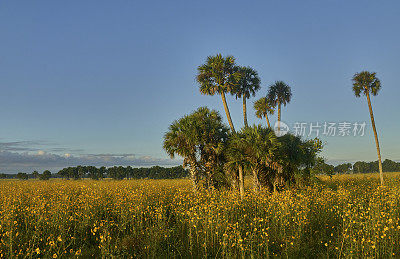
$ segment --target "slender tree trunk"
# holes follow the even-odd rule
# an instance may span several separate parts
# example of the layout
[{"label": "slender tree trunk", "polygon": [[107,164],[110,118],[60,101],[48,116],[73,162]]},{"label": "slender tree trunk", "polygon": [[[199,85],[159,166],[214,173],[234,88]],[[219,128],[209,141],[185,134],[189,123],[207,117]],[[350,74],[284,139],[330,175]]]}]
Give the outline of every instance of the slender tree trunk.
[{"label": "slender tree trunk", "polygon": [[276,171],[275,177],[274,178],[273,187],[273,191],[275,194],[278,190],[277,185],[280,183],[278,182],[282,182],[282,174],[283,168],[280,166],[279,166]]},{"label": "slender tree trunk", "polygon": [[243,166],[239,166],[239,188],[241,199],[242,201],[244,197],[244,181],[243,170]]},{"label": "slender tree trunk", "polygon": [[243,109],[244,123],[245,127],[248,127],[247,116],[247,111],[246,102],[246,98],[244,94],[243,96]]},{"label": "slender tree trunk", "polygon": [[189,170],[191,175],[192,185],[193,183],[193,188],[194,192],[197,192],[199,188],[198,189],[198,184],[199,180],[198,179],[198,175],[196,167],[196,164],[195,163],[191,163],[190,166]]},{"label": "slender tree trunk", "polygon": [[255,191],[258,192],[260,188],[260,182],[259,184],[258,174],[256,170],[253,170],[253,186]]},{"label": "slender tree trunk", "polygon": [[278,105],[278,131],[280,131],[280,127],[281,115],[281,102],[280,104],[279,99],[277,103]]},{"label": "slender tree trunk", "polygon": [[211,184],[211,176],[208,172],[206,176],[206,182],[207,180],[206,185],[207,190],[210,190]]},{"label": "slender tree trunk", "polygon": [[282,177],[280,175],[276,175],[274,180],[273,187],[273,191],[275,194],[278,190],[278,185],[281,185],[282,183]]},{"label": "slender tree trunk", "polygon": [[239,190],[239,182],[238,173],[237,175],[235,170],[235,175],[233,176],[234,178],[232,180],[231,185],[232,189],[237,190]]},{"label": "slender tree trunk", "polygon": [[222,91],[221,95],[225,111],[227,116],[228,122],[232,131],[232,133],[235,133],[235,131],[233,123],[231,118],[230,113],[226,100],[225,93],[223,92]]},{"label": "slender tree trunk", "polygon": [[264,115],[266,119],[268,127],[269,128],[271,128],[269,120],[268,115],[266,112]]},{"label": "slender tree trunk", "polygon": [[373,130],[375,138],[376,148],[377,148],[378,160],[379,169],[380,179],[381,185],[384,185],[384,181],[383,174],[381,158],[379,143],[378,138],[377,132],[375,124],[373,112],[369,94],[369,92],[367,92],[367,98],[369,109],[371,120]]}]

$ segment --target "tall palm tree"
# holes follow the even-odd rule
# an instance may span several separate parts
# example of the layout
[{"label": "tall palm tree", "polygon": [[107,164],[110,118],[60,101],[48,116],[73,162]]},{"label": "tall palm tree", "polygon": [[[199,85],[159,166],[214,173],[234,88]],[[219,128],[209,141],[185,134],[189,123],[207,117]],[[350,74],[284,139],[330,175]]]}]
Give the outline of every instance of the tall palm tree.
[{"label": "tall palm tree", "polygon": [[377,131],[376,129],[373,112],[370,98],[370,94],[376,96],[380,90],[381,86],[380,80],[376,77],[376,73],[374,72],[363,71],[355,74],[352,79],[353,83],[353,90],[356,97],[360,97],[361,93],[362,93],[366,96],[368,103],[369,110],[372,126],[374,134],[377,152],[378,156],[378,160],[381,186],[384,182],[382,166],[380,150]]},{"label": "tall palm tree", "polygon": [[241,74],[241,78],[238,85],[235,90],[235,91],[236,98],[243,98],[243,109],[244,123],[245,127],[248,127],[247,116],[247,112],[246,99],[250,98],[250,95],[254,97],[256,92],[260,89],[260,79],[258,75],[257,71],[250,67],[239,67],[239,70]]},{"label": "tall palm tree", "polygon": [[265,117],[266,119],[268,128],[271,128],[268,116],[268,114],[273,115],[274,113],[274,109],[275,107],[270,103],[266,97],[263,97],[258,100],[254,102],[254,108],[256,111],[256,117],[262,119],[262,117]]},{"label": "tall palm tree", "polygon": [[280,130],[281,112],[281,105],[287,106],[285,105],[290,102],[292,94],[291,91],[291,87],[282,81],[276,81],[274,84],[270,85],[267,96],[267,98],[270,102],[272,104],[277,107],[278,107],[278,130]]},{"label": "tall palm tree", "polygon": [[198,74],[196,78],[197,81],[200,85],[200,91],[202,94],[209,95],[220,94],[221,96],[227,118],[232,132],[235,132],[234,126],[231,117],[230,112],[226,100],[225,93],[232,93],[239,83],[240,77],[241,79],[241,74],[238,68],[235,64],[235,59],[233,56],[229,56],[223,57],[220,53],[215,56],[211,56],[207,57],[206,63],[198,67]]}]

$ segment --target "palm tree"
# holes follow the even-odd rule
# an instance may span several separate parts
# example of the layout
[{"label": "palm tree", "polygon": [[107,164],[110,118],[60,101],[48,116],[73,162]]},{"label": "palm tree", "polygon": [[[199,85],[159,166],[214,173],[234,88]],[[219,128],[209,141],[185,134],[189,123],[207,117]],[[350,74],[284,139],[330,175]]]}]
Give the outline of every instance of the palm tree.
[{"label": "palm tree", "polygon": [[202,107],[180,119],[175,121],[169,126],[169,130],[164,136],[164,140],[163,147],[172,159],[176,154],[184,158],[183,166],[188,167],[191,175],[194,190],[198,191],[198,184],[202,175],[206,175],[206,181],[207,187],[209,187],[215,170],[220,167],[223,157],[222,153],[226,141],[228,137],[228,133],[229,129],[222,123],[222,118],[215,109],[210,111],[207,107]]},{"label": "palm tree", "polygon": [[263,97],[258,100],[254,102],[254,108],[256,111],[256,117],[262,119],[262,117],[265,117],[266,119],[268,128],[271,128],[268,116],[268,114],[273,115],[274,113],[274,109],[275,107],[270,103],[266,97]]},{"label": "palm tree", "polygon": [[207,57],[206,63],[198,67],[198,74],[196,78],[197,81],[200,85],[200,91],[202,94],[209,95],[220,94],[222,99],[226,115],[232,132],[235,132],[234,126],[231,118],[225,95],[227,93],[232,93],[237,86],[241,77],[241,74],[237,66],[235,66],[235,58],[231,56],[222,57],[221,53],[215,56],[211,56]]},{"label": "palm tree", "polygon": [[235,179],[239,178],[238,179],[238,183],[239,191],[242,201],[243,200],[245,191],[244,186],[244,167],[248,167],[248,161],[246,155],[246,147],[243,134],[239,132],[235,134],[230,135],[229,141],[228,143],[228,147],[226,151],[226,158],[227,160],[224,167],[225,167],[226,171],[235,173]]},{"label": "palm tree", "polygon": [[250,98],[251,94],[254,98],[256,91],[260,90],[260,79],[258,75],[257,71],[250,67],[239,67],[239,71],[241,72],[241,78],[239,82],[239,85],[236,87],[235,92],[236,98],[243,98],[243,109],[244,123],[245,127],[248,127],[247,116],[247,114],[246,99]]},{"label": "palm tree", "polygon": [[249,166],[253,174],[253,180],[254,188],[257,192],[260,188],[260,175],[266,167],[274,167],[273,158],[276,151],[279,146],[276,136],[271,128],[263,128],[261,125],[255,126],[243,129],[243,133],[245,136],[248,153],[247,158],[249,162]]},{"label": "palm tree", "polygon": [[193,184],[194,191],[198,191],[198,184],[200,175],[199,168],[200,170],[196,157],[198,150],[196,150],[196,139],[194,133],[196,132],[192,126],[192,122],[190,116],[186,116],[178,120],[174,121],[169,127],[169,131],[164,135],[164,140],[163,147],[171,158],[174,158],[176,154],[184,158],[183,164],[184,168],[188,166]]},{"label": "palm tree", "polygon": [[279,184],[282,188],[286,183],[291,184],[295,184],[295,175],[297,174],[302,176],[304,180],[308,181],[310,177],[311,169],[316,163],[318,153],[322,151],[323,143],[317,138],[309,140],[302,140],[302,138],[291,133],[288,133],[277,138],[278,143],[277,148],[273,153],[270,163],[268,166],[270,170],[268,178],[269,184],[272,192],[277,192]]},{"label": "palm tree", "polygon": [[193,124],[196,128],[196,134],[198,141],[197,145],[199,146],[200,154],[200,164],[206,177],[206,186],[208,190],[214,183],[214,179],[216,175],[222,167],[224,160],[224,152],[226,143],[228,139],[228,135],[229,129],[222,123],[222,119],[218,112],[214,110],[210,111],[207,107],[202,107],[192,114],[193,120]]},{"label": "palm tree", "polygon": [[285,105],[290,102],[292,94],[291,92],[291,88],[287,84],[282,81],[276,81],[274,84],[270,85],[267,96],[267,98],[271,104],[277,107],[278,107],[278,130],[280,130],[281,112],[281,105],[287,106]]},{"label": "palm tree", "polygon": [[369,110],[372,126],[374,134],[377,151],[378,157],[378,161],[381,185],[385,184],[384,183],[383,173],[382,166],[380,150],[377,131],[376,129],[373,112],[370,97],[370,93],[375,96],[377,95],[381,87],[380,80],[376,77],[376,73],[374,72],[363,71],[355,74],[352,79],[353,83],[353,90],[356,97],[360,97],[361,93],[362,93],[366,96],[368,103]]}]

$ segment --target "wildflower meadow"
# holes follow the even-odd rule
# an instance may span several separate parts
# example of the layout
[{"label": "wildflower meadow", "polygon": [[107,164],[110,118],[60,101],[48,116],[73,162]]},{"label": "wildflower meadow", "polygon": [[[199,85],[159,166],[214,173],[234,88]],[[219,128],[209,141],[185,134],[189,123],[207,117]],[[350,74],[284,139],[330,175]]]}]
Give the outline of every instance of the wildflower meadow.
[{"label": "wildflower meadow", "polygon": [[227,190],[193,192],[191,181],[186,179],[172,180],[81,180],[77,181],[54,179],[48,181],[32,180],[0,180],[0,256],[4,258],[116,257],[130,258],[135,257],[218,257],[222,258],[243,257],[326,257],[343,258],[350,257],[387,258],[400,256],[400,174],[390,173],[385,186],[380,186],[377,174],[353,175],[339,175],[332,178],[322,176],[310,185],[296,190],[290,189],[272,194],[262,191],[256,194],[249,188],[242,201],[235,192]]}]

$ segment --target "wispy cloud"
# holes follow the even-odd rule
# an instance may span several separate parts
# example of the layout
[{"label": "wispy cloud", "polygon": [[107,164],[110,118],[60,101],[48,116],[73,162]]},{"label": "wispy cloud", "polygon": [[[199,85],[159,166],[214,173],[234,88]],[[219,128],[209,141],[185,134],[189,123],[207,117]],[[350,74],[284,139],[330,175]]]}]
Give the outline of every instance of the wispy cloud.
[{"label": "wispy cloud", "polygon": [[0,142],[0,150],[5,151],[35,151],[39,150],[36,146],[40,146],[44,144],[44,142],[38,141],[13,141],[11,142]]}]

